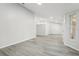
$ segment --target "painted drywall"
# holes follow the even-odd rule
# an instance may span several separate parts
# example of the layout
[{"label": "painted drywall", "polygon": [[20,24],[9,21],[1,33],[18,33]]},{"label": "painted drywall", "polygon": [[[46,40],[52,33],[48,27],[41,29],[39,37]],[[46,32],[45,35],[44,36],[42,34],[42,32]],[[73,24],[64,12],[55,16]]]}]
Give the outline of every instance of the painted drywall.
[{"label": "painted drywall", "polygon": [[22,42],[23,41],[28,40],[34,38],[35,38],[36,35],[34,34],[36,33],[35,30],[36,30],[35,26],[34,17],[32,13],[28,10],[24,8],[18,4],[12,3],[14,4],[9,3],[11,4],[7,3],[3,3],[5,4],[0,4],[0,48],[1,48],[11,45]]},{"label": "painted drywall", "polygon": [[37,29],[37,35],[42,35],[55,34],[62,34],[63,32],[62,24],[63,25],[62,23],[64,22],[62,20],[61,22],[56,20],[55,18],[54,20],[52,19],[43,18],[39,17],[34,18],[36,19]]},{"label": "painted drywall", "polygon": [[49,34],[62,34],[63,30],[62,28],[62,24],[60,23],[61,24],[57,23],[54,23],[50,22],[49,25]]},{"label": "painted drywall", "polygon": [[[70,13],[67,13],[65,16],[64,29],[64,33],[62,34],[64,34],[63,38],[65,39],[63,40],[65,45],[79,51],[79,11],[75,11]],[[75,38],[73,39],[70,38],[70,15],[75,12],[76,13],[77,17],[77,21],[76,32]]]},{"label": "painted drywall", "polygon": [[37,24],[36,28],[37,32],[37,35],[48,35],[49,34],[48,29],[49,31],[48,26],[48,24],[46,23],[42,23],[44,24]]},{"label": "painted drywall", "polygon": [[46,30],[45,26],[46,28],[45,24],[37,24],[36,29],[37,27],[36,31],[37,29],[37,35],[45,35]]},{"label": "painted drywall", "polygon": [[35,17],[36,25],[36,35],[48,35],[49,33],[49,27],[48,29],[49,25],[46,18],[42,18],[42,17],[37,16]]}]

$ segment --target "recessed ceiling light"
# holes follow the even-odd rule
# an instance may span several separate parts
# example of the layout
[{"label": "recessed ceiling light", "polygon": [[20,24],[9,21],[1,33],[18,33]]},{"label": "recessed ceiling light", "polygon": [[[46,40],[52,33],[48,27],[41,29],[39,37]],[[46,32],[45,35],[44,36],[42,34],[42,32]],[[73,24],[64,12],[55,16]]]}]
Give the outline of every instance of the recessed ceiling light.
[{"label": "recessed ceiling light", "polygon": [[42,5],[42,3],[37,3],[38,5]]}]

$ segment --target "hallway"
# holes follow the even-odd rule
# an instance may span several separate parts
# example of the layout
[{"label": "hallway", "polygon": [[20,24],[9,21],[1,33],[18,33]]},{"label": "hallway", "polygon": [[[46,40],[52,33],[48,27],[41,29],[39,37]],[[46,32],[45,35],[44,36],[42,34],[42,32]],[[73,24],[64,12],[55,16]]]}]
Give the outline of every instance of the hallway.
[{"label": "hallway", "polygon": [[3,56],[79,56],[79,52],[72,49],[64,45],[62,41],[62,35],[51,35],[47,36],[38,36],[37,38],[26,41],[21,43],[10,46],[2,49],[0,49],[0,55]]}]

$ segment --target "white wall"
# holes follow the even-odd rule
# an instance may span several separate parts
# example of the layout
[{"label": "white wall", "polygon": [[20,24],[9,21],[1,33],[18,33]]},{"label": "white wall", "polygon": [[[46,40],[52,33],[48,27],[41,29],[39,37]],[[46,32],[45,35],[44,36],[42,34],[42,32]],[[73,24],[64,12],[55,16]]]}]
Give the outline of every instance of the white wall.
[{"label": "white wall", "polygon": [[75,12],[77,16],[77,20],[76,33],[75,38],[73,39],[70,38],[70,14],[71,16],[72,12],[71,13],[67,13],[65,16],[64,31],[64,38],[63,36],[64,40],[63,40],[65,45],[70,47],[74,49],[79,51],[79,11],[75,11]]},{"label": "white wall", "polygon": [[37,16],[35,17],[36,23],[36,34],[39,35],[48,35],[49,33],[49,25],[46,18],[42,18],[42,17]]},{"label": "white wall", "polygon": [[42,35],[55,34],[62,34],[63,32],[63,27],[62,29],[63,25],[62,27],[63,23],[62,25],[63,21],[61,19],[60,21],[56,19],[50,19],[39,17],[37,15],[36,19],[37,29],[37,35]]},{"label": "white wall", "polygon": [[37,27],[36,31],[37,29],[37,35],[48,35],[49,34],[48,29],[49,31],[48,26],[48,24],[46,23],[42,24],[37,24],[36,29]]},{"label": "white wall", "polygon": [[62,34],[63,30],[62,25],[63,24],[55,23],[50,22],[49,25],[49,34]]},{"label": "white wall", "polygon": [[26,40],[31,39],[35,37],[35,28],[36,30],[35,25],[34,18],[33,14],[26,9],[17,4],[0,4],[0,48],[4,47],[18,43],[19,43]]},{"label": "white wall", "polygon": [[44,24],[37,24],[36,29],[37,27],[36,31],[37,29],[37,35],[45,35],[46,31],[46,25]]}]

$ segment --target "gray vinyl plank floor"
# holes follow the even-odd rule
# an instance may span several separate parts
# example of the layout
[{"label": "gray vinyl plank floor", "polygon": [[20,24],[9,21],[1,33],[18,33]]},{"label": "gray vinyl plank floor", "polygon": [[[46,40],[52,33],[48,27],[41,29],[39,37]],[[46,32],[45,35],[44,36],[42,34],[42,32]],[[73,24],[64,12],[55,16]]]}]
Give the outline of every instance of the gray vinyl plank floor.
[{"label": "gray vinyl plank floor", "polygon": [[62,39],[62,35],[50,35],[46,36],[39,36],[33,39],[29,40],[26,41],[21,43],[17,44],[4,48],[0,49],[0,56],[79,56],[79,52],[75,50],[64,45],[62,41],[64,41]]}]

